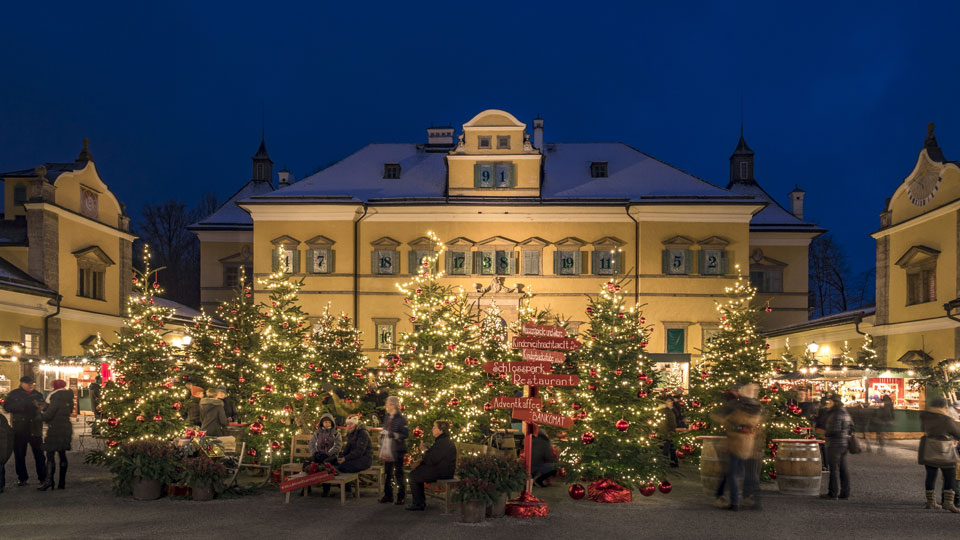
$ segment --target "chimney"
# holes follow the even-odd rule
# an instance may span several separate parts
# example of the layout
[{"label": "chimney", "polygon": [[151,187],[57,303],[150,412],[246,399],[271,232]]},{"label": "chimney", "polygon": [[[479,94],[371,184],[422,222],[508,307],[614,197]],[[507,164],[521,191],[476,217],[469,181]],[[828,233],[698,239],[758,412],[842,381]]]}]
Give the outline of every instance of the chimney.
[{"label": "chimney", "polygon": [[440,126],[436,127],[432,126],[427,128],[428,142],[425,148],[426,151],[439,152],[452,150],[455,146],[454,139],[454,128],[451,126]]},{"label": "chimney", "polygon": [[534,130],[533,139],[533,143],[534,147],[541,151],[542,154],[544,152],[543,141],[544,121],[539,115],[533,121],[533,126]]},{"label": "chimney", "polygon": [[295,182],[295,180],[291,172],[285,168],[278,172],[278,188],[282,188],[290,185]]},{"label": "chimney", "polygon": [[792,214],[799,219],[803,220],[803,204],[805,192],[795,185],[795,189],[788,194]]}]

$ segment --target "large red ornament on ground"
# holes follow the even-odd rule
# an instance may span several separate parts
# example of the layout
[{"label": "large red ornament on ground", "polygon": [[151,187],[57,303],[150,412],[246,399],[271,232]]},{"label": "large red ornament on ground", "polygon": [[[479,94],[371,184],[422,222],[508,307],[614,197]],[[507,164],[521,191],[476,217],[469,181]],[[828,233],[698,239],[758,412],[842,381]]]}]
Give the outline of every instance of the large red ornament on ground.
[{"label": "large red ornament on ground", "polygon": [[628,489],[618,484],[610,479],[602,479],[591,483],[588,488],[589,499],[595,502],[616,504],[632,502],[632,492]]}]

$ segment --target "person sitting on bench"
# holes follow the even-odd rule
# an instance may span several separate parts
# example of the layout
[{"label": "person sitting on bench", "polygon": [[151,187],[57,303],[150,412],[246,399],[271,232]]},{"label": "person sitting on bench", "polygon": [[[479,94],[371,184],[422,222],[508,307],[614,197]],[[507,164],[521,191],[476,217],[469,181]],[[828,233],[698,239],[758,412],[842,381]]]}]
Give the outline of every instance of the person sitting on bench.
[{"label": "person sitting on bench", "polygon": [[455,445],[449,436],[450,422],[443,420],[437,420],[432,427],[432,434],[436,440],[428,450],[423,442],[420,446],[423,456],[419,465],[411,471],[409,478],[413,500],[413,504],[405,509],[413,511],[421,511],[425,509],[425,483],[433,482],[440,480],[453,478],[456,470],[457,450]]},{"label": "person sitting on bench", "polygon": [[[344,473],[354,473],[366,470],[371,466],[372,458],[371,442],[366,427],[360,424],[357,416],[353,415],[346,418],[347,438],[342,457],[338,458],[336,467],[337,471]],[[347,484],[348,493],[351,487]]]},{"label": "person sitting on bench", "polygon": [[[308,472],[315,472],[321,469],[325,469],[335,474],[334,463],[336,463],[342,446],[342,437],[336,426],[333,414],[326,413],[321,416],[319,425],[309,443],[309,449],[311,456],[304,461],[304,470]],[[323,496],[328,496],[330,489],[330,484],[323,484],[322,488]]]}]

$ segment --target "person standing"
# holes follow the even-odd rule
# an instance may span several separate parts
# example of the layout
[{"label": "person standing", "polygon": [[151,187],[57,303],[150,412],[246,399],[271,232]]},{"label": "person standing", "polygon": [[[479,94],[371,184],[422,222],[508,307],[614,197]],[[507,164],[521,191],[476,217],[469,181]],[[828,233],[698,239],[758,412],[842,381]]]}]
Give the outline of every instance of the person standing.
[{"label": "person standing", "polygon": [[206,391],[206,397],[200,400],[199,407],[201,422],[200,430],[206,433],[207,436],[218,437],[224,435],[228,420],[224,408],[224,402],[216,397],[218,393],[216,389],[211,388]]},{"label": "person standing", "polygon": [[757,400],[758,388],[757,384],[746,384],[739,389],[738,398],[713,415],[725,426],[727,438],[728,468],[725,484],[729,491],[729,505],[724,508],[733,511],[740,510],[739,476],[742,471],[744,475],[743,496],[753,501],[752,509],[760,509],[759,466],[757,456],[759,425],[762,419],[762,407]]},{"label": "person standing", "polygon": [[432,427],[432,434],[435,439],[434,443],[428,450],[424,442],[420,446],[423,456],[419,465],[410,472],[411,489],[413,497],[412,505],[407,507],[406,510],[415,511],[423,511],[425,507],[425,483],[445,479],[453,479],[456,470],[457,450],[454,443],[449,436],[450,422],[443,420],[437,420]]},{"label": "person standing", "polygon": [[95,419],[99,419],[100,415],[99,410],[100,398],[102,387],[102,377],[98,375],[92,383],[88,386],[91,402],[91,409]]},{"label": "person standing", "polygon": [[5,466],[10,457],[13,452],[14,444],[14,433],[5,415],[0,414],[0,493],[3,493],[6,481],[5,472]]},{"label": "person standing", "polygon": [[384,492],[378,502],[383,503],[394,502],[392,481],[395,477],[397,485],[397,496],[395,504],[400,506],[404,503],[406,487],[403,468],[406,451],[406,440],[409,434],[407,419],[399,411],[399,398],[395,396],[388,396],[385,402],[385,413],[380,436],[380,448],[379,457],[384,463],[385,480],[384,485]]},{"label": "person standing", "polygon": [[233,400],[227,393],[227,389],[221,384],[216,390],[216,398],[221,400],[223,403],[225,415],[226,415],[228,422],[237,422],[238,415],[236,406]]},{"label": "person standing", "polygon": [[66,387],[66,382],[58,379],[53,382],[53,391],[47,396],[46,403],[42,415],[42,420],[48,424],[47,434],[42,447],[46,453],[46,480],[39,490],[44,491],[54,488],[54,475],[57,471],[55,458],[59,457],[59,480],[56,487],[60,489],[65,489],[65,481],[68,465],[66,453],[71,448],[72,434],[72,426],[70,417],[74,410],[74,394],[72,390]]},{"label": "person standing", "polygon": [[20,379],[20,386],[9,393],[6,398],[4,405],[4,409],[11,414],[11,422],[14,433],[14,446],[15,466],[18,479],[18,487],[27,485],[28,475],[26,465],[26,451],[28,444],[33,454],[38,478],[41,484],[45,481],[46,465],[42,449],[42,421],[39,411],[44,402],[42,394],[35,390],[36,384],[33,378],[29,376],[25,376]]},{"label": "person standing", "polygon": [[885,444],[888,432],[893,424],[895,416],[894,409],[894,404],[889,393],[885,393],[881,400],[881,408],[876,412],[874,417],[877,422],[876,434],[878,447],[878,455],[883,455],[885,451]]},{"label": "person standing", "polygon": [[194,428],[200,426],[202,421],[200,410],[200,402],[204,397],[204,388],[190,384],[187,387],[191,393],[191,397],[187,401],[186,405],[182,408],[181,413],[182,417],[186,420],[188,427]]},{"label": "person standing", "polygon": [[544,429],[538,426],[538,432],[536,436],[532,438],[531,449],[531,476],[538,487],[547,487],[551,477],[557,474],[557,467],[556,460],[550,440]]},{"label": "person standing", "polygon": [[674,401],[672,397],[667,396],[661,406],[661,411],[664,415],[664,420],[660,425],[659,436],[663,441],[663,453],[669,459],[671,468],[675,468],[679,467],[679,462],[673,442],[673,438],[678,426],[676,414],[674,407]]},{"label": "person standing", "polygon": [[938,471],[943,475],[943,508],[954,513],[960,513],[960,509],[955,503],[957,459],[956,445],[960,437],[960,424],[953,420],[946,409],[946,399],[939,397],[932,400],[926,410],[920,413],[922,428],[925,434],[918,449],[918,462],[924,466],[926,471],[925,487],[927,509],[938,509],[942,507],[936,503],[936,482]]},{"label": "person standing", "polygon": [[826,400],[826,412],[823,423],[825,442],[824,450],[829,471],[829,478],[828,493],[820,495],[824,499],[849,499],[851,490],[850,479],[846,459],[849,448],[849,439],[854,433],[854,423],[849,413],[844,409],[840,397],[832,393]]}]

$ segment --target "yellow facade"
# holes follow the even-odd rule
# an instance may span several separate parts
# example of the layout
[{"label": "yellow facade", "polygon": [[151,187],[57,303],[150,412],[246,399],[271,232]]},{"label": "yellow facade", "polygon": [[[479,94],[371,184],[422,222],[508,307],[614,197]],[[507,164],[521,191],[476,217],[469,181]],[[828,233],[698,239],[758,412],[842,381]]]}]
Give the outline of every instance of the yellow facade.
[{"label": "yellow facade", "polygon": [[[337,164],[299,182],[236,201],[250,215],[252,232],[247,238],[247,227],[209,219],[193,227],[201,241],[203,304],[208,307],[230,295],[223,282],[224,262],[250,239],[254,277],[263,278],[276,269],[278,246],[293,256],[293,277],[305,280],[300,302],[308,313],[319,314],[327,304],[353,317],[364,334],[366,351],[374,360],[391,347],[377,348],[377,332],[388,326],[392,335],[412,328],[396,285],[409,280],[416,251],[429,248],[424,237],[431,230],[454,252],[468,252],[465,275],[451,275],[450,261],[440,260],[445,282],[460,287],[481,307],[495,301],[509,320],[523,291],[534,293],[534,304],[570,321],[575,329],[586,320],[586,295],[596,295],[607,278],[623,279],[654,329],[648,351],[698,357],[705,333],[717,328],[715,302],[734,281],[737,264],[748,274],[754,249],[751,221],[768,203],[730,193],[646,156],[618,142],[589,145],[542,143],[542,120],[531,141],[524,124],[505,111],[490,110],[480,113],[462,126],[462,136],[439,153],[421,145],[370,145]],[[783,290],[768,294],[775,307],[792,308],[770,314],[778,321],[805,321],[807,245],[815,232],[768,234],[762,248],[787,263]],[[688,267],[680,275],[665,272],[665,256],[672,242],[689,242],[682,246]],[[490,253],[514,259],[504,272],[488,272],[475,265]],[[697,266],[707,252],[723,256],[723,270],[712,274]],[[507,182],[489,188],[483,173],[487,164],[490,172],[511,171]],[[319,272],[309,258],[322,251],[331,266]],[[381,273],[376,257],[387,252],[394,272]],[[574,266],[565,270],[557,266],[575,258]],[[266,292],[257,286],[257,300],[266,300]],[[668,329],[675,344],[666,344]]]}]

